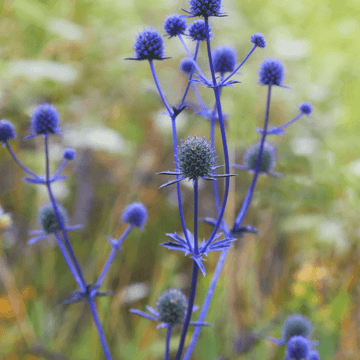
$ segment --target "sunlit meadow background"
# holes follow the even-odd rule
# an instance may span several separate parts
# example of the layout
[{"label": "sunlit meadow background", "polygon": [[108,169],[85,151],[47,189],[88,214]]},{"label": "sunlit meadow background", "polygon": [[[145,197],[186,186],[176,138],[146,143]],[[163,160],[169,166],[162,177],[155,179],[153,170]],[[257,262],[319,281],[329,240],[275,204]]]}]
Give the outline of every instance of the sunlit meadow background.
[{"label": "sunlit meadow background", "polygon": [[[241,60],[251,48],[250,35],[256,32],[265,33],[267,48],[256,50],[237,77],[243,83],[223,90],[223,110],[229,114],[228,133],[231,161],[241,163],[244,149],[259,138],[254,128],[261,125],[264,117],[266,90],[256,82],[260,62],[267,57],[277,57],[285,63],[288,89],[274,88],[270,124],[279,125],[296,115],[300,101],[311,101],[315,107],[312,118],[304,118],[290,128],[285,136],[271,138],[279,153],[276,171],[287,174],[284,179],[261,177],[246,223],[260,228],[260,236],[250,235],[234,244],[222,275],[207,319],[214,327],[203,329],[193,359],[281,360],[285,351],[262,339],[268,335],[279,337],[281,323],[290,312],[302,313],[314,323],[313,338],[320,340],[319,350],[323,360],[358,360],[360,356],[360,226],[360,139],[359,102],[360,95],[359,2],[331,0],[225,0],[223,6],[228,18],[210,19],[213,32],[212,46],[232,45]],[[189,293],[191,260],[161,247],[166,232],[181,231],[174,188],[157,189],[166,179],[154,173],[174,169],[169,118],[165,117],[147,63],[123,61],[132,55],[135,36],[145,27],[152,26],[161,30],[165,17],[188,6],[186,0],[108,0],[2,0],[0,8],[0,117],[12,120],[19,136],[11,144],[21,160],[40,175],[45,172],[43,139],[21,140],[28,134],[29,116],[36,104],[46,101],[58,106],[64,137],[51,137],[52,168],[58,167],[64,147],[75,147],[77,159],[66,168],[67,180],[53,186],[56,195],[69,211],[72,224],[83,223],[85,229],[71,234],[71,240],[89,282],[95,281],[110,251],[106,236],[119,236],[125,227],[119,221],[123,208],[132,201],[142,201],[149,210],[149,220],[144,232],[132,230],[104,283],[104,290],[114,290],[116,295],[98,300],[99,313],[115,360],[163,359],[165,330],[155,330],[156,324],[128,313],[130,307],[144,310],[147,304],[154,306],[160,293],[169,287],[179,287]],[[8,360],[62,359],[102,359],[103,353],[88,308],[83,302],[66,307],[59,305],[76,286],[52,238],[31,247],[27,245],[28,232],[38,228],[36,217],[39,206],[48,200],[44,187],[29,185],[22,180],[24,174],[14,163],[5,149],[0,149],[1,234],[0,251],[0,358]],[[177,69],[184,52],[176,38],[166,42],[166,55],[173,58],[156,64],[160,80],[171,104],[177,104],[187,80]],[[233,180],[226,216],[229,225],[233,221],[251,179],[250,174],[242,173]],[[185,112],[178,120],[179,135],[209,136],[209,128],[206,120]],[[196,303],[201,305],[218,257],[213,252],[206,263],[207,276],[200,278]],[[206,185],[201,189],[200,216],[214,216],[211,188]],[[192,229],[192,192],[185,183],[182,187],[187,224]],[[213,102],[212,90],[201,89],[209,105]],[[175,331],[171,346],[176,349],[180,333]],[[200,226],[201,236],[208,236],[210,228]],[[205,66],[205,54],[202,48],[200,62]]]}]

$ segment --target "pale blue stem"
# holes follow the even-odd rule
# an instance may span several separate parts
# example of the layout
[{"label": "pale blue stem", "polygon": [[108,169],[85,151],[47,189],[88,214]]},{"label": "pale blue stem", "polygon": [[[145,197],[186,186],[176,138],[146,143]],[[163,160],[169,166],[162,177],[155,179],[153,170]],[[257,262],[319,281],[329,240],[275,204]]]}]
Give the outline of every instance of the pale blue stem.
[{"label": "pale blue stem", "polygon": [[167,330],[166,344],[165,351],[165,360],[170,360],[170,343],[172,332],[172,326],[170,325],[168,325]]},{"label": "pale blue stem", "polygon": [[68,162],[70,160],[64,159],[60,166],[59,167],[54,174],[52,178],[55,178],[59,176],[61,172],[64,168]]}]

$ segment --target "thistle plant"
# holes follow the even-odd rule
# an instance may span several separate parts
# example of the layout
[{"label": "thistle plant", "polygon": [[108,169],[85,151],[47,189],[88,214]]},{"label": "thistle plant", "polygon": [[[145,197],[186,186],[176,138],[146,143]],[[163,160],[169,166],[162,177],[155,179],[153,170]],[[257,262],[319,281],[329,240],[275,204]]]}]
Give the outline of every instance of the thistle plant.
[{"label": "thistle plant", "polygon": [[[249,233],[259,233],[254,226],[242,223],[251,204],[255,189],[260,175],[271,175],[279,178],[284,175],[275,172],[277,153],[275,146],[267,140],[268,136],[286,134],[284,129],[305,115],[310,117],[313,107],[308,101],[299,105],[299,114],[285,124],[275,127],[269,124],[272,91],[284,90],[285,71],[283,63],[279,59],[267,58],[261,63],[258,75],[259,85],[267,87],[264,122],[262,128],[253,130],[259,133],[260,139],[245,150],[242,165],[230,164],[228,147],[226,122],[234,120],[224,114],[221,100],[224,93],[240,81],[232,79],[255,50],[267,48],[265,37],[262,33],[248,34],[249,52],[238,64],[236,52],[232,47],[224,46],[212,49],[211,17],[227,17],[220,0],[191,0],[183,15],[173,14],[164,20],[164,33],[170,41],[177,41],[184,49],[184,58],[179,65],[180,69],[187,77],[187,84],[177,104],[170,105],[162,89],[155,67],[156,61],[164,61],[168,59],[165,55],[163,34],[156,29],[148,28],[139,32],[134,43],[135,56],[126,59],[147,62],[156,87],[172,126],[174,170],[157,169],[159,175],[176,176],[159,187],[176,186],[177,200],[181,229],[167,229],[167,241],[160,244],[168,251],[174,250],[192,258],[190,291],[187,297],[180,289],[169,289],[159,295],[156,310],[147,305],[147,313],[137,309],[130,309],[132,313],[160,323],[157,328],[167,328],[164,356],[165,360],[170,360],[170,344],[173,328],[181,328],[181,335],[175,356],[176,360],[190,360],[203,327],[210,325],[206,318],[217,283],[228,254],[235,241]],[[49,159],[49,142],[52,136],[61,134],[59,113],[53,104],[42,104],[35,108],[31,118],[30,134],[26,139],[42,136],[44,140],[45,156],[45,175],[36,174],[25,166],[16,156],[9,143],[16,137],[14,125],[8,120],[0,120],[0,140],[16,162],[27,174],[26,181],[30,184],[46,186],[50,202],[45,204],[39,209],[38,218],[42,229],[33,232],[29,244],[45,240],[49,236],[55,236],[57,244],[79,289],[72,291],[64,304],[68,305],[74,302],[84,301],[88,304],[106,359],[113,359],[107,339],[112,335],[105,336],[95,302],[95,297],[108,295],[112,292],[99,290],[117,253],[132,230],[145,230],[148,214],[146,207],[140,202],[131,203],[123,210],[121,221],[128,226],[121,236],[116,239],[109,237],[110,251],[106,262],[96,281],[87,281],[70,241],[69,232],[80,229],[81,225],[70,225],[66,211],[53,194],[52,183],[66,179],[60,174],[68,162],[75,159],[75,150],[70,148],[64,150],[61,165],[52,174]],[[268,338],[277,345],[286,345],[285,360],[313,360],[321,358],[315,347],[319,343],[310,340],[311,332],[311,323],[299,313],[285,319],[280,339]],[[184,139],[177,139],[177,118],[182,111],[187,111],[193,107],[186,98],[191,88],[198,102],[196,114],[208,120],[209,128],[207,134],[192,134]],[[232,224],[225,221],[224,215],[229,195],[230,182],[236,174],[230,172],[230,168],[247,171],[253,176],[243,202],[238,205],[238,212]],[[197,320],[190,320],[197,309],[195,303],[200,270],[203,276],[210,276],[204,264],[205,257],[218,250],[220,256]],[[201,219],[199,215],[199,204],[201,200],[201,190],[199,186],[201,179],[211,183],[215,216]],[[186,223],[182,201],[181,181],[192,182],[193,204],[193,220],[191,224]],[[200,45],[205,47],[209,67],[202,70],[197,60]],[[203,88],[209,88],[214,94],[213,104],[206,104],[199,91]],[[202,222],[212,227],[210,236],[200,241],[199,236],[199,227]],[[185,351],[185,341],[190,325],[195,326],[189,345]],[[196,43],[193,54],[184,40],[184,35]],[[215,131],[220,130],[221,146],[215,142]],[[218,186],[219,181],[224,182],[224,190],[221,197]]]}]

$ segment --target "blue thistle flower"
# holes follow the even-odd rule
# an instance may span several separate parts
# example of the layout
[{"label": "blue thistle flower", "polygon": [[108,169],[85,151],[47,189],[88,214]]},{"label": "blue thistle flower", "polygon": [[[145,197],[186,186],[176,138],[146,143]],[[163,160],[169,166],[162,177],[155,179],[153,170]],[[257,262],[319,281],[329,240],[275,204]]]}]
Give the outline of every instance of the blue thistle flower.
[{"label": "blue thistle flower", "polygon": [[30,130],[32,134],[26,137],[25,140],[35,136],[43,134],[43,135],[51,133],[54,134],[59,134],[59,115],[56,108],[54,106],[47,103],[37,106],[34,110],[31,117],[31,126]]},{"label": "blue thistle flower", "polygon": [[225,16],[225,15],[221,13],[221,0],[190,0],[190,11],[186,11],[190,14],[195,17],[196,16],[202,16],[206,18],[207,18],[211,16]]},{"label": "blue thistle flower", "polygon": [[67,160],[74,160],[76,155],[76,153],[74,149],[70,148],[66,148],[63,153],[63,158]]},{"label": "blue thistle flower", "polygon": [[227,72],[231,72],[235,69],[236,61],[236,54],[234,50],[230,47],[228,46],[222,46],[217,48],[216,48],[213,53],[213,57],[214,71],[218,72],[222,75]]},{"label": "blue thistle flower", "polygon": [[190,58],[184,58],[180,63],[180,70],[185,73],[187,74],[191,74],[191,72],[195,70],[195,66],[193,64],[193,60]]},{"label": "blue thistle flower", "polygon": [[15,128],[11,122],[5,119],[1,119],[0,122],[0,141],[4,143],[11,139],[15,138],[16,136]]},{"label": "blue thistle flower", "polygon": [[161,36],[157,30],[151,28],[145,29],[139,33],[136,39],[134,47],[136,58],[126,58],[126,60],[136,60],[140,61],[145,60],[162,60],[167,59],[163,57],[164,50],[163,41]]},{"label": "blue thistle flower", "polygon": [[175,36],[182,35],[184,34],[187,26],[186,24],[186,20],[182,16],[175,14],[173,14],[166,19],[164,23],[164,28],[166,32],[169,36],[170,38]]},{"label": "blue thistle flower", "polygon": [[251,35],[251,42],[258,47],[263,48],[265,48],[266,44],[265,38],[263,34],[259,33],[254,33],[256,34]]},{"label": "blue thistle flower", "polygon": [[307,360],[320,360],[320,355],[318,351],[314,349],[315,350],[311,350],[308,356]]},{"label": "blue thistle flower", "polygon": [[145,206],[140,202],[136,202],[131,204],[126,207],[122,214],[122,222],[125,223],[138,227],[138,228],[142,229],[145,224],[146,224],[147,218],[147,210]]},{"label": "blue thistle flower", "polygon": [[284,77],[284,68],[283,64],[277,59],[269,58],[263,61],[260,67],[259,76],[259,82],[263,85],[273,85],[282,86],[282,84]]},{"label": "blue thistle flower", "polygon": [[[197,40],[202,41],[206,40],[206,30],[205,23],[203,20],[199,19],[200,20],[195,20],[188,28],[188,33],[192,40],[197,41]],[[209,36],[212,36],[210,32],[211,30],[210,26],[209,28]]]},{"label": "blue thistle flower", "polygon": [[308,360],[308,356],[310,352],[311,346],[309,340],[305,337],[297,335],[292,337],[291,337],[287,344],[285,360]]},{"label": "blue thistle flower", "polygon": [[313,107],[312,109],[312,104],[309,102],[303,102],[299,107],[299,111],[303,114],[307,115],[308,116],[312,113]]}]

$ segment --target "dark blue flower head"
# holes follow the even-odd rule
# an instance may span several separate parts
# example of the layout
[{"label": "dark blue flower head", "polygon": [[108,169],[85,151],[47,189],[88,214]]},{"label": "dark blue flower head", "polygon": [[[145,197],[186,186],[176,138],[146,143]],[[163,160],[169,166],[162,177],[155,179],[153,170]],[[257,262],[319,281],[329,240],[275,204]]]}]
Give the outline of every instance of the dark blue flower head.
[{"label": "dark blue flower head", "polygon": [[189,74],[194,70],[195,70],[195,66],[193,64],[193,60],[190,58],[183,58],[180,64],[180,68],[184,73]]},{"label": "dark blue flower head", "polygon": [[223,75],[223,74],[227,72],[231,72],[235,69],[236,61],[236,54],[234,50],[230,47],[228,46],[222,46],[217,48],[216,48],[213,53],[213,60],[214,68],[215,72],[218,72]]},{"label": "dark blue flower head", "polygon": [[258,47],[263,48],[265,48],[266,44],[265,38],[263,34],[259,33],[254,33],[256,34],[251,35],[251,42]]},{"label": "dark blue flower head", "polygon": [[187,26],[186,21],[182,16],[175,14],[174,14],[166,18],[164,24],[164,28],[166,32],[169,36],[170,38],[175,36],[182,35],[184,34]]},{"label": "dark blue flower head", "polygon": [[311,347],[310,341],[306,338],[305,337],[296,335],[296,336],[291,337],[291,338],[287,344],[286,353],[286,355],[285,359],[288,360],[308,360],[308,357]]},{"label": "dark blue flower head", "polygon": [[76,153],[74,149],[70,148],[66,148],[63,153],[63,158],[69,160],[74,160],[76,155]]},{"label": "dark blue flower head", "polygon": [[141,203],[140,202],[136,202],[131,204],[126,207],[122,214],[122,221],[125,223],[141,228],[144,226],[147,220],[147,210],[145,206]]},{"label": "dark blue flower head", "polygon": [[221,0],[190,0],[190,9],[189,13],[191,13],[193,17],[194,16],[201,16],[205,17],[216,16],[223,16],[223,14],[221,14]]},{"label": "dark blue flower head", "polygon": [[288,342],[290,338],[296,335],[305,337],[306,338],[310,338],[312,330],[312,326],[310,321],[300,314],[292,314],[287,317],[282,326],[281,331],[282,339]]},{"label": "dark blue flower head", "polygon": [[59,116],[55,107],[46,103],[36,107],[33,112],[31,118],[31,131],[33,134],[33,136],[52,133],[53,134],[57,134],[59,131],[58,124],[59,126]]},{"label": "dark blue flower head", "polygon": [[186,313],[187,305],[187,299],[185,295],[181,291],[177,289],[171,289],[166,291],[161,295],[157,301],[157,307],[159,315],[159,321],[170,324],[172,326],[180,324],[183,322]]},{"label": "dark blue flower head", "polygon": [[163,40],[161,36],[157,30],[151,28],[145,29],[139,33],[136,39],[134,47],[136,55],[136,58],[127,58],[130,60],[164,60],[163,54],[164,50],[163,44]]},{"label": "dark blue flower head", "polygon": [[5,119],[1,119],[0,122],[0,141],[4,143],[8,141],[8,140],[16,137],[16,134],[15,129],[12,123],[9,121]]},{"label": "dark blue flower head", "polygon": [[320,355],[318,351],[316,350],[311,350],[309,354],[307,360],[320,360]]},{"label": "dark blue flower head", "polygon": [[[264,143],[259,172],[264,173],[271,173],[275,166],[276,162],[276,151],[273,145],[267,142]],[[255,170],[258,156],[260,148],[260,142],[258,142],[249,147],[246,151],[244,155],[244,163],[248,170]]]},{"label": "dark blue flower head", "polygon": [[282,84],[284,77],[284,68],[283,64],[277,59],[269,58],[263,61],[260,67],[259,76],[259,82],[263,85],[273,85],[282,86]]},{"label": "dark blue flower head", "polygon": [[[202,41],[206,40],[206,30],[205,23],[203,20],[199,19],[200,20],[196,20],[191,24],[190,25],[188,29],[189,36],[195,41],[196,40]],[[209,28],[209,35],[211,36],[210,32],[211,30],[210,26]]]},{"label": "dark blue flower head", "polygon": [[[54,233],[61,230],[60,224],[59,223],[54,209],[51,203],[45,203],[39,210],[38,215],[38,219],[44,232],[48,234]],[[56,205],[58,209],[63,223],[65,227],[68,225],[69,221],[67,213],[65,209],[59,204]]]},{"label": "dark blue flower head", "polygon": [[299,106],[299,110],[302,114],[309,115],[310,115],[312,111],[312,104],[309,102],[304,102]]}]

